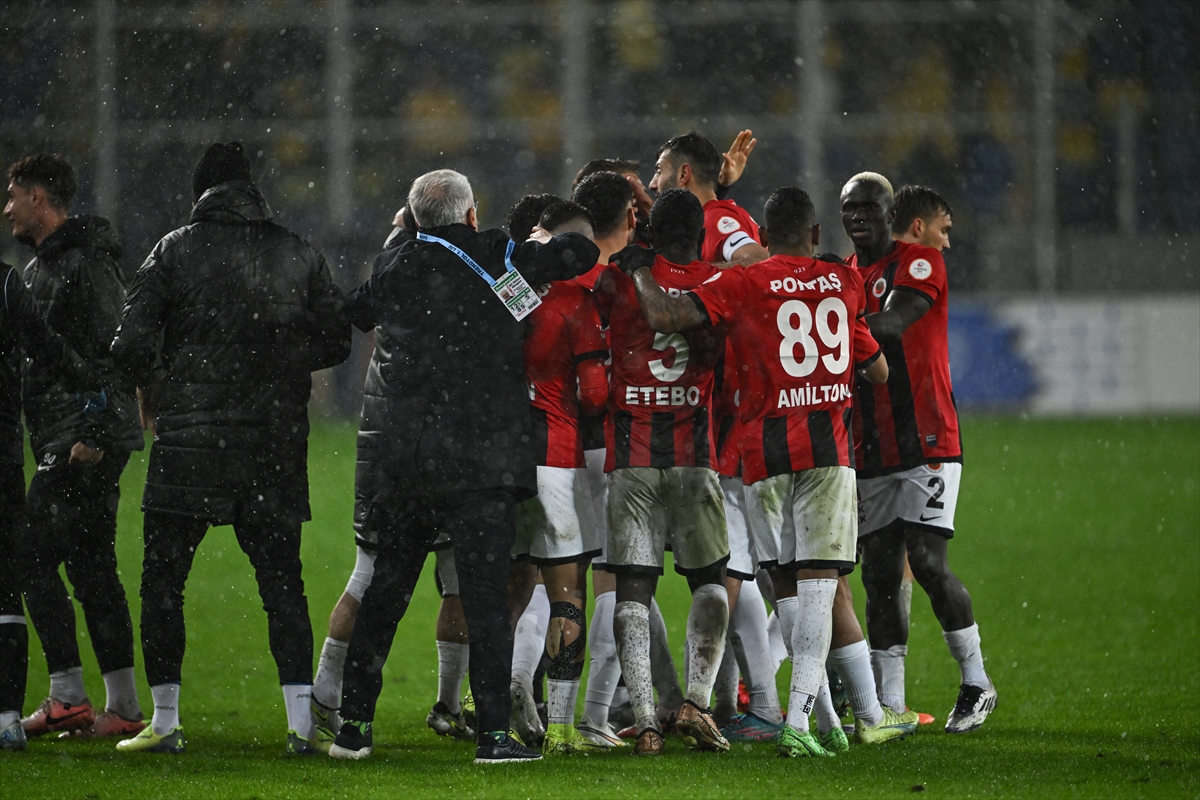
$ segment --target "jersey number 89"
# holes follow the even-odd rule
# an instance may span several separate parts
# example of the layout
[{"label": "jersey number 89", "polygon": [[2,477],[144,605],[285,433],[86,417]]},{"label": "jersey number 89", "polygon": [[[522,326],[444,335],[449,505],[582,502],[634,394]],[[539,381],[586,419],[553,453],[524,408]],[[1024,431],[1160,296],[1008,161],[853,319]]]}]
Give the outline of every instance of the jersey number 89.
[{"label": "jersey number 89", "polygon": [[[777,326],[783,337],[779,347],[781,365],[786,373],[794,377],[804,377],[814,373],[819,356],[830,374],[839,375],[845,372],[850,360],[851,339],[845,304],[841,299],[830,297],[821,301],[816,308],[815,319],[816,332],[819,339],[831,351],[820,357],[817,344],[812,335],[814,323],[814,317],[807,304],[799,300],[788,300],[779,307],[777,314]],[[797,358],[796,350],[797,344],[803,348],[802,358]],[[830,316],[836,319],[835,328],[830,325]],[[793,318],[798,318],[798,326],[792,326]]]}]

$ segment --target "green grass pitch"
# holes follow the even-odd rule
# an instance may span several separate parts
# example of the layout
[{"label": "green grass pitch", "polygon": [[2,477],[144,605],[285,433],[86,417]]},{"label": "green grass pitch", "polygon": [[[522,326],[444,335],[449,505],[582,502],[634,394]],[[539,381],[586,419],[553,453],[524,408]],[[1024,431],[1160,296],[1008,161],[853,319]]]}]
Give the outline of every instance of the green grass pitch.
[{"label": "green grass pitch", "polygon": [[[437,797],[896,796],[923,790],[930,797],[1200,797],[1200,420],[1194,418],[1079,421],[973,417],[965,420],[966,464],[951,562],[972,592],[989,668],[1000,692],[999,707],[982,730],[954,738],[939,730],[956,695],[958,676],[927,602],[916,593],[908,664],[909,702],[939,720],[909,739],[878,748],[862,747],[821,763],[780,760],[772,746],[737,746],[728,755],[696,754],[669,738],[667,757],[646,762],[621,753],[550,759],[536,765],[473,767],[469,745],[437,738],[423,724],[437,687],[433,636],[437,599],[429,566],[393,648],[376,725],[376,755],[361,764],[283,757],[285,717],[267,644],[265,620],[249,566],[228,528],[212,530],[199,551],[187,590],[188,646],[181,705],[189,751],[181,757],[117,755],[111,742],[33,741],[24,753],[0,753],[0,784],[6,797]],[[310,449],[314,521],[306,526],[303,558],[316,642],[322,642],[329,613],[354,563],[351,521],[354,427],[348,423],[315,424]],[[139,500],[146,459],[138,455],[126,471],[117,548],[136,619],[141,552]],[[661,584],[660,599],[677,652],[683,641],[687,594],[683,581],[673,574]],[[33,643],[27,713],[46,695],[45,662]],[[105,693],[79,617],[88,689],[99,706]],[[148,688],[141,685],[143,708],[151,707]],[[778,679],[786,700],[786,664]]]}]

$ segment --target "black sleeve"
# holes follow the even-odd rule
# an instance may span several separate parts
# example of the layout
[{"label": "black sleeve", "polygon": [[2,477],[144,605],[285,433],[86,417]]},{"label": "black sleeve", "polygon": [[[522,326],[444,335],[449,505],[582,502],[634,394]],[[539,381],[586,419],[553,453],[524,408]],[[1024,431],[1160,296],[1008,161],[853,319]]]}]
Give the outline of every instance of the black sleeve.
[{"label": "black sleeve", "polygon": [[49,369],[70,388],[79,391],[95,391],[101,388],[98,375],[88,362],[81,357],[58,335],[47,326],[37,307],[36,301],[28,291],[14,268],[0,262],[0,267],[5,273],[3,293],[7,311],[21,342],[24,353],[45,368]]},{"label": "black sleeve", "polygon": [[352,340],[349,320],[341,314],[344,303],[343,294],[333,281],[326,261],[319,252],[314,251],[315,267],[310,278],[309,297],[308,354],[310,371],[321,370],[344,362],[350,354]]},{"label": "black sleeve", "polygon": [[732,186],[721,185],[718,181],[715,185],[715,195],[718,200],[724,199],[728,194]]},{"label": "black sleeve", "polygon": [[512,256],[513,263],[531,286],[537,286],[548,282],[572,279],[587,272],[596,264],[600,254],[599,248],[585,236],[575,233],[566,233],[555,237],[545,244],[530,241],[515,245]]},{"label": "black sleeve", "polygon": [[163,261],[165,253],[164,241],[157,245],[137,272],[130,286],[119,326],[111,347],[111,354],[117,367],[133,380],[138,387],[147,388],[155,383],[154,366],[157,354],[159,335],[164,323],[170,300],[169,282]]}]

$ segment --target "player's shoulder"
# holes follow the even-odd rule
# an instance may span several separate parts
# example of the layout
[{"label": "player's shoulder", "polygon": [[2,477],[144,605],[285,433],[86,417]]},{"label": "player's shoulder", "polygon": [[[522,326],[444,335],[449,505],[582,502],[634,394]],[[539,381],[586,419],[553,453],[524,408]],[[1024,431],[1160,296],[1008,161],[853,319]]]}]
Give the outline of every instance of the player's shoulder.
[{"label": "player's shoulder", "polygon": [[943,256],[937,249],[914,243],[897,241],[895,249],[887,261],[897,263],[897,272],[907,272],[914,280],[927,280],[939,273],[945,273],[945,264]]},{"label": "player's shoulder", "polygon": [[727,236],[739,230],[743,230],[753,235],[755,222],[753,218],[747,211],[736,204],[732,199],[711,200],[704,205],[705,223],[705,229],[714,228],[721,236]]}]

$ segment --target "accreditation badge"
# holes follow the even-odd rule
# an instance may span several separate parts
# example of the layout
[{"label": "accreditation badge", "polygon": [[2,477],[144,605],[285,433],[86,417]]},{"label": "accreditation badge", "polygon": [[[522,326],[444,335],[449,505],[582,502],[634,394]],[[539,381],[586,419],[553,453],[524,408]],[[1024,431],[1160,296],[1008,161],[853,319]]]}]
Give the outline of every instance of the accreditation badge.
[{"label": "accreditation badge", "polygon": [[492,285],[492,289],[514,318],[518,321],[522,320],[541,304],[542,300],[518,271],[512,269],[507,272]]}]

